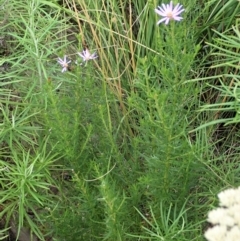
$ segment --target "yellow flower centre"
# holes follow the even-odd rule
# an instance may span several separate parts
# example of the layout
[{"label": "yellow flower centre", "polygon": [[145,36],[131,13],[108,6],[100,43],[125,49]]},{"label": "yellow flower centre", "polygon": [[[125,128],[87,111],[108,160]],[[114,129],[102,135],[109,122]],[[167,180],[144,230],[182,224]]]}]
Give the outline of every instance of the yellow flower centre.
[{"label": "yellow flower centre", "polygon": [[168,18],[173,19],[173,16],[172,12],[168,12],[166,15]]}]

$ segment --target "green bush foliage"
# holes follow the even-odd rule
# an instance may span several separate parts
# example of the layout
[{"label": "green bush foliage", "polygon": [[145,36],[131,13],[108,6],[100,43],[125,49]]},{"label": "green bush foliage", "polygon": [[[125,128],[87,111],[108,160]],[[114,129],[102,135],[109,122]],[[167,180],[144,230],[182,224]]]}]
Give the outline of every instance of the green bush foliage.
[{"label": "green bush foliage", "polygon": [[239,2],[210,0],[204,2],[181,0],[185,11],[181,14],[183,20],[157,25],[160,16],[153,11],[167,1],[95,0],[82,1],[78,0],[30,0],[16,1],[0,0],[0,47],[0,168],[1,172],[0,179],[0,240],[76,240],[93,241],[98,240],[113,241],[144,240],[204,240],[203,233],[208,225],[206,221],[207,212],[217,204],[216,194],[227,187],[240,186],[238,157],[239,91],[238,61],[239,31]]}]

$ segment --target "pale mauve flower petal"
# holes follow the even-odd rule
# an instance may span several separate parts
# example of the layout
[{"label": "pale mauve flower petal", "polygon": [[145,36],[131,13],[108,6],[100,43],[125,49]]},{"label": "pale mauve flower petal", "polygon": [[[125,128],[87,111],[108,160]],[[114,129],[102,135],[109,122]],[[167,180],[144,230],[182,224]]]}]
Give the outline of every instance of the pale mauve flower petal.
[{"label": "pale mauve flower petal", "polygon": [[62,60],[59,56],[57,62],[61,65],[62,69],[61,73],[62,71],[62,73],[68,70],[69,65],[71,62],[71,60],[68,61],[67,58],[66,54]]},{"label": "pale mauve flower petal", "polygon": [[159,15],[163,17],[162,19],[157,22],[157,24],[159,24],[163,22],[167,25],[171,19],[172,20],[179,21],[183,19],[183,18],[179,16],[185,10],[182,5],[179,4],[179,3],[174,7],[172,2],[171,0],[169,4],[164,4],[164,3],[156,9],[155,8],[155,12]]},{"label": "pale mauve flower petal", "polygon": [[95,51],[92,55],[88,49],[86,49],[81,52],[78,52],[78,55],[82,58],[84,62],[87,61],[96,59],[98,57]]}]

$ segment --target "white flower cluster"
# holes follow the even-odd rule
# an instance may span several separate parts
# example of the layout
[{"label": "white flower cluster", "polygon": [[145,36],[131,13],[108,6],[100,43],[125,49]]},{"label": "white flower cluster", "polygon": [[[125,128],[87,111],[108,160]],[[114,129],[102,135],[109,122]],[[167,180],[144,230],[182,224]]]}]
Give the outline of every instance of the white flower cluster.
[{"label": "white flower cluster", "polygon": [[228,189],[218,194],[218,196],[220,203],[220,207],[216,209],[209,212],[208,215],[208,222],[212,223],[214,226],[208,229],[205,233],[205,238],[210,241],[240,241],[240,186],[236,189]]}]

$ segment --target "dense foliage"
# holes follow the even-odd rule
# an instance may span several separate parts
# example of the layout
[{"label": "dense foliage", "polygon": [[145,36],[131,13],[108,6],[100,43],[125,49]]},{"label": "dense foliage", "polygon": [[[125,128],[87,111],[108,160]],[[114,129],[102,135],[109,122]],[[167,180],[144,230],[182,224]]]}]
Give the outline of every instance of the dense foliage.
[{"label": "dense foliage", "polygon": [[157,24],[160,16],[153,11],[167,1],[95,0],[10,0],[0,0],[0,171],[0,214],[1,240],[20,240],[93,241],[164,240],[169,241],[204,240],[204,233],[209,225],[206,220],[208,211],[217,205],[217,194],[225,188],[240,186],[238,143],[240,115],[239,108],[239,27],[240,2],[235,0],[181,0],[183,20]]}]

